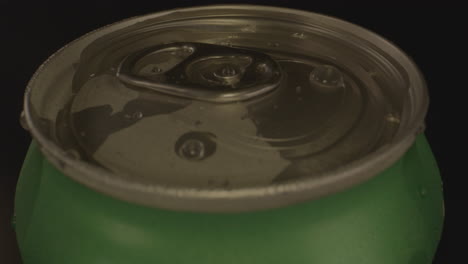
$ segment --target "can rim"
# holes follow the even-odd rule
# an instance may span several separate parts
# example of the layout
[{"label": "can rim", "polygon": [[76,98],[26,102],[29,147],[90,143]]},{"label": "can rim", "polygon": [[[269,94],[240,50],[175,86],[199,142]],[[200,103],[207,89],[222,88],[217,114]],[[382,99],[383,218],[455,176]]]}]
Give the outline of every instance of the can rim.
[{"label": "can rim", "polygon": [[[412,59],[393,43],[371,31],[355,24],[330,16],[307,11],[278,7],[255,5],[211,5],[195,7],[174,9],[130,18],[110,24],[92,31],[69,43],[50,56],[36,71],[27,85],[24,97],[24,109],[26,123],[30,132],[40,147],[41,151],[49,161],[67,176],[93,189],[119,199],[152,207],[181,210],[208,212],[236,212],[281,207],[302,201],[315,199],[344,190],[371,178],[389,167],[399,159],[413,143],[417,135],[422,132],[429,102],[428,93],[425,81],[420,71]],[[399,57],[398,61],[404,60],[405,70],[411,72],[410,88],[407,96],[410,101],[419,100],[417,109],[412,109],[411,122],[397,134],[391,145],[387,144],[361,158],[333,170],[319,178],[304,178],[289,182],[280,183],[275,185],[259,187],[249,187],[231,190],[215,190],[160,186],[150,186],[126,181],[112,177],[112,173],[98,167],[65,155],[65,151],[50,140],[42,133],[31,116],[30,99],[35,80],[44,70],[52,59],[72,44],[79,41],[96,32],[120,23],[135,21],[158,17],[177,12],[183,12],[218,8],[233,9],[257,9],[309,16],[313,16],[327,22],[338,23],[340,28],[344,26],[355,34],[363,36],[374,44],[384,45]],[[415,95],[415,89],[419,94]]]}]

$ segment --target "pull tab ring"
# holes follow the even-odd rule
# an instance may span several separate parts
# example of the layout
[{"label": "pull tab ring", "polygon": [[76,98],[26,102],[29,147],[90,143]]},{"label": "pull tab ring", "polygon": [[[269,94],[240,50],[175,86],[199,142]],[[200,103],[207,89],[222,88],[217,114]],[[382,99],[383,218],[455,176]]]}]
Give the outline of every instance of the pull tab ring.
[{"label": "pull tab ring", "polygon": [[145,49],[128,56],[119,65],[116,75],[121,81],[127,84],[175,96],[217,103],[226,103],[245,100],[267,93],[278,87],[283,77],[278,63],[266,54],[249,50],[202,43],[172,43]]}]

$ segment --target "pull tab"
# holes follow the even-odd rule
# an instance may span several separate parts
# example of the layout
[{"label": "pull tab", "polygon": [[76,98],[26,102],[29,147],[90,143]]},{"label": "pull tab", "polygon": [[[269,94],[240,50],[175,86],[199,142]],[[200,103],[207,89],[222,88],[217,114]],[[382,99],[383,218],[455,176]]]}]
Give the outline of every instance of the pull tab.
[{"label": "pull tab", "polygon": [[117,71],[116,75],[122,82],[139,87],[150,89],[162,93],[193,99],[218,103],[225,103],[244,100],[269,92],[278,86],[282,78],[280,67],[272,58],[265,54],[249,50],[201,43],[173,43],[164,45],[148,48],[128,56],[122,61]]}]

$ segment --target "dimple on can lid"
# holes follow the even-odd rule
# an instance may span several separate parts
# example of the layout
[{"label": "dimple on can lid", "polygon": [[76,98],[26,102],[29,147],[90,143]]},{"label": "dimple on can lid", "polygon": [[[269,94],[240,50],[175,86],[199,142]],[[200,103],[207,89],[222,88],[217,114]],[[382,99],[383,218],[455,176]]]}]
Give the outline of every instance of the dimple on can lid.
[{"label": "dimple on can lid", "polygon": [[427,92],[424,81],[416,66],[403,52],[386,40],[367,30],[339,19],[303,11],[263,6],[225,5],[179,9],[132,18],[94,31],[72,42],[56,53],[43,64],[30,81],[25,95],[24,114],[26,125],[48,159],[69,177],[98,191],[120,199],[145,205],[179,210],[232,212],[278,207],[331,194],[351,187],[370,178],[390,166],[404,154],[422,128],[428,104]]}]

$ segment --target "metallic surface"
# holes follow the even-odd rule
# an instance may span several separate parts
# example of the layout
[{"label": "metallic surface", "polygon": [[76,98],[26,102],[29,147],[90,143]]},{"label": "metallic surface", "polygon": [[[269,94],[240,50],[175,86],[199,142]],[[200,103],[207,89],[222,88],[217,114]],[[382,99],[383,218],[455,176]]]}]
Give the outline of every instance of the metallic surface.
[{"label": "metallic surface", "polygon": [[[173,43],[157,47],[153,47],[127,57],[121,63],[116,74],[120,80],[131,85],[148,88],[166,94],[217,103],[224,103],[235,102],[252,98],[270,92],[281,83],[281,72],[277,63],[266,55],[240,49],[200,43]],[[133,70],[139,61],[159,53],[175,53],[179,49],[190,50],[189,54],[175,67],[164,70],[160,68],[153,72],[137,75]],[[214,76],[223,81],[219,82],[204,82],[190,76],[191,70],[197,64],[203,63],[205,61],[211,65],[216,64],[222,71],[223,67],[236,67],[231,69],[231,76],[221,76],[214,72]],[[244,58],[247,63],[230,64],[237,58]],[[227,61],[221,63],[217,61]]]},{"label": "metallic surface", "polygon": [[[421,129],[428,102],[424,82],[415,65],[399,50],[381,37],[359,27],[337,19],[306,12],[279,8],[244,6],[213,6],[163,12],[131,19],[95,31],[72,43],[51,57],[38,71],[29,84],[25,98],[25,116],[27,125],[46,157],[66,175],[94,189],[121,199],[155,207],[201,211],[244,211],[282,206],[316,198],[343,190],[369,179],[390,166],[400,158],[411,145]],[[367,84],[362,87],[357,84],[345,87],[364,90],[373,98],[384,98],[391,104],[390,111],[384,107],[378,111],[364,111],[372,121],[372,114],[383,114],[376,124],[397,124],[395,133],[383,137],[385,140],[366,150],[365,154],[344,156],[356,158],[336,165],[331,164],[318,173],[308,170],[321,168],[308,165],[319,159],[309,159],[295,164],[292,170],[283,169],[305,149],[293,152],[280,153],[281,158],[277,160],[273,151],[269,152],[271,158],[264,157],[278,168],[257,165],[261,174],[252,173],[244,177],[255,180],[257,184],[238,182],[233,188],[229,186],[218,186],[206,188],[209,179],[196,180],[188,186],[182,186],[178,183],[158,182],[151,178],[135,179],[131,175],[140,175],[114,167],[107,161],[111,161],[118,166],[129,163],[115,161],[115,156],[106,161],[109,156],[118,152],[105,152],[100,158],[98,148],[103,143],[102,139],[96,138],[84,148],[93,156],[74,149],[80,138],[69,137],[70,126],[59,121],[80,107],[76,98],[69,107],[70,97],[85,96],[83,86],[97,74],[107,74],[98,70],[104,64],[106,70],[112,70],[112,65],[105,57],[109,38],[131,32],[142,25],[159,27],[165,20],[177,23],[210,16],[214,21],[243,21],[250,17],[261,22],[258,27],[277,23],[286,28],[291,37],[280,44],[274,41],[267,43],[270,48],[281,50],[282,45],[292,45],[298,53],[303,55],[306,48],[327,56],[318,58],[327,62],[335,60],[336,64],[344,63],[341,68],[351,70],[349,76]],[[123,100],[118,100],[117,108],[123,107],[123,111],[117,112],[117,129],[122,130],[133,125],[148,114],[153,115],[167,114],[179,109],[194,112],[188,105],[200,107],[189,102],[166,96],[152,94],[141,96],[116,83],[112,87],[127,95]],[[313,44],[318,42],[308,39],[311,29],[330,38],[347,39],[347,43],[329,42],[343,49],[327,45],[321,46]],[[325,73],[333,77],[334,68],[326,67],[315,71],[305,79],[312,83],[325,80],[316,74]],[[150,102],[147,112],[132,110],[136,106],[141,106],[152,100],[164,102],[166,107],[156,107]],[[90,64],[80,68],[80,63],[89,58],[96,58],[97,64]],[[139,42],[130,38],[120,43],[135,43],[134,50],[140,50]],[[334,124],[346,125],[342,120],[349,120],[344,110],[341,117]],[[122,135],[124,139],[117,140],[122,147],[131,145],[126,136]],[[291,34],[292,24],[307,33]],[[326,85],[316,85],[318,92],[330,92]],[[286,172],[285,180],[276,181],[263,175],[276,178]],[[243,30],[246,24],[237,25],[241,32],[251,32],[256,29]],[[324,147],[331,146],[335,140],[321,141]],[[199,136],[211,140],[210,130]],[[342,51],[339,58],[333,57],[333,51]],[[190,174],[182,175],[181,182],[186,182]],[[233,113],[240,113],[235,109],[249,108],[235,105]],[[217,34],[225,42],[229,35]],[[284,58],[284,63],[301,64]],[[372,65],[379,65],[378,71],[374,73]],[[114,50],[123,51],[120,46],[113,46]],[[344,52],[346,47],[352,48],[353,52]],[[111,98],[105,94],[95,98]],[[221,178],[225,176],[224,171],[216,176]],[[113,130],[111,125],[101,126]],[[101,137],[100,133],[94,133],[94,137]],[[318,111],[317,118],[324,115]],[[221,41],[214,36],[212,41]],[[280,41],[285,36],[276,36]],[[86,47],[93,42],[92,49]],[[348,142],[359,142],[351,138]],[[260,33],[257,38],[265,39]],[[373,122],[367,122],[363,129]],[[331,160],[334,154],[324,160]],[[217,114],[223,111],[210,111]],[[141,153],[142,158],[149,156]],[[70,91],[62,87],[71,87]],[[133,96],[137,100],[129,101]],[[322,133],[328,137],[331,133]],[[341,150],[354,149],[345,147]],[[279,173],[271,173],[271,169]],[[229,40],[235,42],[236,38]]]}]

